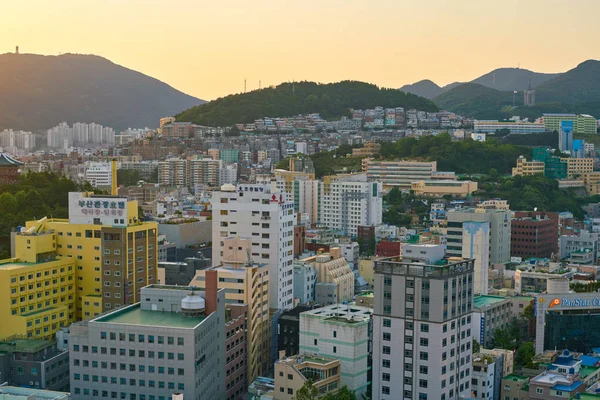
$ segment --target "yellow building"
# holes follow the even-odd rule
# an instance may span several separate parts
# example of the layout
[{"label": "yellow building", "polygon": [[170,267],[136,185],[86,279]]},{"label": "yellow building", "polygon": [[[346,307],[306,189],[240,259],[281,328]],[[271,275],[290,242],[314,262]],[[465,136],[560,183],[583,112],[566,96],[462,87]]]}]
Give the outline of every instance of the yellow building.
[{"label": "yellow building", "polygon": [[326,394],[338,392],[341,384],[341,378],[340,361],[337,359],[315,355],[296,355],[285,358],[285,351],[280,351],[280,359],[274,364],[275,389],[272,395],[274,400],[291,400],[295,399],[296,394],[310,378],[315,388],[317,388],[319,397],[325,396]]},{"label": "yellow building", "polygon": [[521,156],[517,160],[515,168],[512,168],[512,176],[522,175],[523,176],[528,176],[538,174],[544,174],[545,163],[540,161],[527,161],[525,157]]},{"label": "yellow building", "polygon": [[477,182],[471,181],[441,180],[419,180],[411,183],[411,190],[418,196],[429,196],[440,197],[446,195],[465,197],[478,190],[478,186]]},{"label": "yellow building", "polygon": [[561,162],[565,162],[567,165],[567,176],[572,177],[580,177],[587,173],[593,172],[594,162],[594,158],[561,158]]},{"label": "yellow building", "polygon": [[225,289],[226,303],[248,304],[247,324],[247,355],[247,375],[249,383],[258,377],[268,375],[271,365],[271,322],[269,312],[269,264],[260,264],[249,262],[248,255],[252,247],[251,239],[236,238],[224,238],[222,264],[206,270],[199,270],[188,286],[195,286],[204,291],[208,278],[218,280],[217,285],[218,289]]},{"label": "yellow building", "polygon": [[[75,320],[89,319],[103,312],[138,302],[140,288],[157,282],[158,246],[158,225],[154,222],[141,222],[138,217],[138,202],[117,196],[96,196],[90,193],[69,193],[69,219],[44,219],[26,222],[26,230],[53,232],[57,256],[72,258],[75,264],[76,282],[76,299]],[[20,245],[17,239],[14,246],[17,252]]]},{"label": "yellow building", "polygon": [[0,338],[5,339],[12,336],[40,339],[52,339],[58,330],[75,322],[76,273],[74,260],[70,258],[60,258],[56,256],[56,242],[54,232],[49,230],[31,230],[15,235],[15,258],[0,260]]},{"label": "yellow building", "polygon": [[585,173],[583,175],[584,184],[588,195],[595,195],[600,194],[600,171],[591,172]]},{"label": "yellow building", "polygon": [[340,247],[330,247],[330,253],[320,252],[315,256],[305,258],[300,260],[301,262],[312,265],[317,274],[317,283],[315,287],[315,303],[323,305],[341,303],[347,301],[351,301],[354,294],[354,275],[346,260],[342,255]]},{"label": "yellow building", "polygon": [[359,260],[359,275],[362,277],[372,286],[374,285],[374,263],[375,259],[363,259]]}]

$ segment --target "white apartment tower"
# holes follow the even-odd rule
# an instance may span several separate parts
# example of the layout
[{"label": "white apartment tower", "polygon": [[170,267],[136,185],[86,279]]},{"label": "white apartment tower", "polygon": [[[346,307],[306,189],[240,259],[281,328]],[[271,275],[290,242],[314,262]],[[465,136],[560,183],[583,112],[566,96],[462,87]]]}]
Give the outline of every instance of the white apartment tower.
[{"label": "white apartment tower", "polygon": [[319,186],[319,223],[338,231],[343,235],[357,236],[358,226],[378,225],[382,223],[382,184],[378,182],[368,182],[366,174],[325,176]]},{"label": "white apartment tower", "polygon": [[213,214],[212,235],[212,261],[215,266],[222,262],[224,239],[230,237],[238,236],[252,239],[252,247],[250,257],[254,262],[269,264],[270,284],[269,304],[271,308],[284,309],[291,309],[293,305],[293,248],[295,215],[293,202],[287,201],[283,193],[271,192],[269,185],[247,184],[235,186],[227,184],[222,186],[220,191],[213,192],[212,205]]},{"label": "white apartment tower", "polygon": [[472,371],[471,348],[472,339],[471,324],[472,312],[474,259],[450,258],[449,259],[429,260],[428,264],[385,261],[375,261],[375,270],[373,328],[373,375],[372,400],[409,400],[424,399],[449,400],[469,397]]}]

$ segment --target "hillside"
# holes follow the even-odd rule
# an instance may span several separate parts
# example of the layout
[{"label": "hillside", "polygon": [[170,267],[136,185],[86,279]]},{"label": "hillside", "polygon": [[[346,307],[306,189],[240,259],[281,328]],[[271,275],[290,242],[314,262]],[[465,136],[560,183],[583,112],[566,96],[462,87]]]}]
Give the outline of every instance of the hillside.
[{"label": "hillside", "polygon": [[308,82],[283,83],[277,86],[253,91],[246,93],[230,95],[189,109],[175,116],[178,121],[185,121],[214,126],[228,126],[237,123],[248,123],[265,116],[274,117],[281,117],[309,113],[320,113],[323,118],[329,119],[347,115],[350,108],[358,109],[371,108],[377,106],[414,108],[427,111],[437,111],[437,106],[427,99],[393,89],[380,88],[371,84],[355,81],[343,81],[338,83],[324,84]]},{"label": "hillside", "polygon": [[[449,110],[465,116],[472,117],[478,119],[491,119],[498,118],[499,113],[512,107],[513,99],[512,92],[501,92],[479,84],[471,83],[465,83],[445,92],[433,99],[433,100],[440,108]],[[516,105],[522,105],[523,99],[517,97]]]},{"label": "hillside", "polygon": [[445,90],[430,80],[423,80],[409,85],[402,86],[399,90],[405,92],[414,94],[429,99],[431,99],[439,95]]},{"label": "hillside", "polygon": [[197,104],[203,101],[183,93],[156,79],[118,65],[102,57],[91,55],[66,54],[58,56],[48,56],[29,54],[11,54],[0,54],[0,129],[7,128],[32,130],[49,128],[64,120],[69,123],[78,122],[95,122],[118,129],[133,127],[157,126],[159,118],[168,116]]},{"label": "hillside", "polygon": [[536,88],[536,107],[523,107],[523,93],[521,89],[516,96],[516,109],[512,109],[513,91],[500,91],[472,83],[460,85],[432,99],[439,107],[453,111],[463,115],[479,119],[491,119],[506,118],[516,114],[522,117],[536,118],[545,113],[583,113],[590,114],[596,117],[600,117],[600,61],[589,60],[580,64],[575,68],[547,81]]},{"label": "hillside", "polygon": [[498,68],[483,75],[471,81],[471,83],[475,83],[501,91],[511,91],[516,90],[520,92],[527,88],[530,80],[533,88],[537,87],[543,83],[560,76],[560,74],[540,73],[531,71],[526,69],[516,68]]},{"label": "hillside", "polygon": [[576,67],[541,85],[536,90],[536,95],[538,100],[544,102],[558,102],[568,104],[573,104],[589,102],[600,103],[600,61],[594,60],[587,60]]}]

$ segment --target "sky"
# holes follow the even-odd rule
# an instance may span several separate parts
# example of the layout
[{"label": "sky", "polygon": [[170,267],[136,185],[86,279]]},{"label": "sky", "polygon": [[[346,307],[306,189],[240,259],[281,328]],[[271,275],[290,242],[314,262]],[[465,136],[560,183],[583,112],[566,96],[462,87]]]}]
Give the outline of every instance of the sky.
[{"label": "sky", "polygon": [[363,81],[394,88],[423,79],[430,79],[441,85],[457,81],[468,81],[499,67],[521,67],[540,72],[563,72],[585,60],[600,58],[599,0],[301,0],[0,0],[2,19],[0,26],[0,53],[11,52],[19,44],[21,52],[52,55],[63,53],[95,54],[161,80],[182,91],[202,99],[208,100],[244,91],[244,79],[249,90],[284,82],[306,80],[326,83],[349,79]]}]

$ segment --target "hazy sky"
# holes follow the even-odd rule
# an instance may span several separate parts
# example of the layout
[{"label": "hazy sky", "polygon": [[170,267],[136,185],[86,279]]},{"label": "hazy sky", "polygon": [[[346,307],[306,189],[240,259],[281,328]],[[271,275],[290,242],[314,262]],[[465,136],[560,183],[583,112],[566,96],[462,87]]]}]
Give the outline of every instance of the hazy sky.
[{"label": "hazy sky", "polygon": [[585,59],[600,58],[600,0],[230,0],[1,0],[0,53],[12,52],[17,44],[23,53],[56,54],[70,52],[102,55],[116,63],[155,77],[185,92],[203,99],[211,99],[242,91],[246,78],[248,90],[257,88],[260,79],[263,86],[294,80],[328,82],[350,79],[365,81],[388,87],[398,87],[427,77],[440,84],[472,79],[497,67],[518,65],[539,72],[559,72],[572,68]]}]

